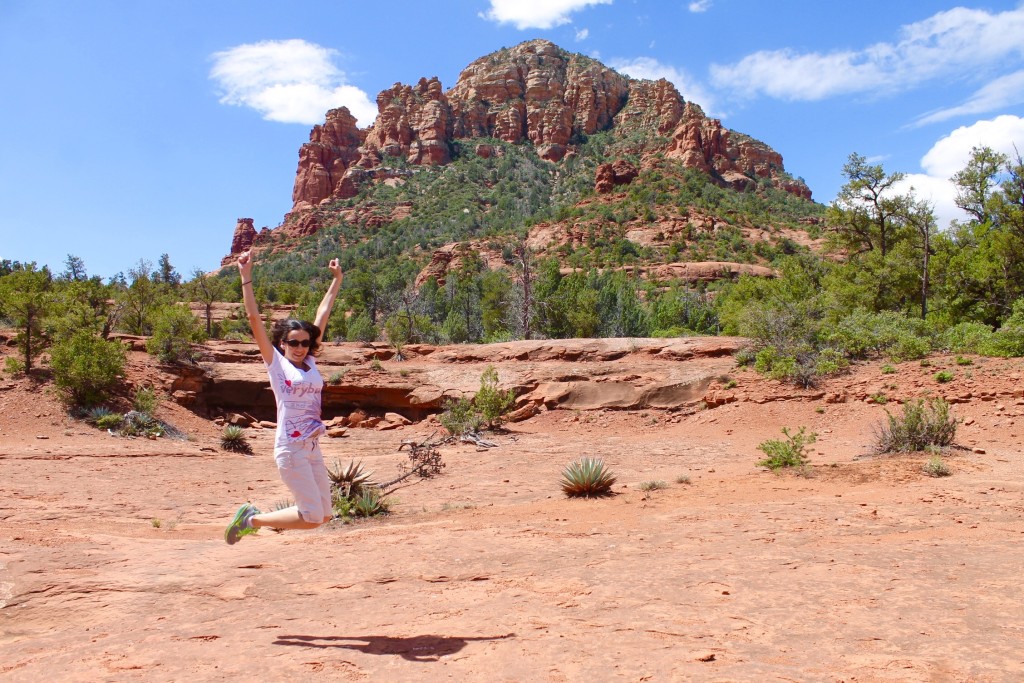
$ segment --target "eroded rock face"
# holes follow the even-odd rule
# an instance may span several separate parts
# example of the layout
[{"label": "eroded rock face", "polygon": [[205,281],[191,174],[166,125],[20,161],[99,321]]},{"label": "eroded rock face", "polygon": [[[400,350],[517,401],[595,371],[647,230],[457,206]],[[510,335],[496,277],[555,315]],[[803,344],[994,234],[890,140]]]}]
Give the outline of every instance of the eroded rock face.
[{"label": "eroded rock face", "polygon": [[254,227],[254,220],[251,218],[238,218],[236,227],[232,241],[231,254],[239,254],[249,249],[258,235]]},{"label": "eroded rock face", "polygon": [[397,83],[390,89],[382,91],[377,97],[378,117],[367,134],[360,164],[363,168],[371,168],[379,164],[383,157],[402,157],[412,164],[434,165],[447,163],[451,160],[450,149],[452,114],[447,98],[438,79],[434,77],[429,80],[422,77],[415,87]]},{"label": "eroded rock face", "polygon": [[[333,425],[356,427],[377,426],[371,419],[393,413],[415,420],[441,411],[447,399],[474,395],[479,389],[481,371],[491,364],[499,369],[499,386],[514,391],[517,409],[533,405],[527,412],[560,408],[645,408],[680,409],[696,405],[704,396],[713,380],[735,368],[732,356],[746,341],[732,336],[662,339],[530,340],[486,345],[435,346],[412,344],[403,347],[402,373],[394,370],[394,349],[386,344],[326,344],[317,362],[325,379],[337,375],[323,389],[323,415]],[[274,419],[275,403],[256,344],[214,341],[206,344],[205,360],[187,376],[175,378],[168,390],[182,392],[175,398],[197,411],[212,414],[246,414],[258,421]],[[383,369],[374,369],[373,360],[383,361]],[[387,422],[399,425],[403,420],[394,417]]]},{"label": "eroded rock face", "polygon": [[595,191],[599,193],[608,193],[618,185],[630,184],[640,173],[634,165],[624,160],[616,160],[615,162],[598,165],[595,175]]},{"label": "eroded rock face", "polygon": [[[377,95],[378,115],[372,126],[361,130],[346,107],[328,111],[325,122],[312,128],[309,142],[301,146],[293,193],[293,206],[283,225],[290,236],[313,235],[326,222],[309,214],[338,200],[356,196],[362,183],[387,181],[387,159],[396,157],[416,166],[442,165],[451,162],[452,144],[456,139],[490,137],[510,143],[531,142],[540,157],[556,163],[574,152],[573,143],[578,137],[613,128],[626,140],[635,132],[654,133],[664,137],[636,136],[638,149],[628,151],[647,159],[659,152],[712,176],[718,182],[742,191],[754,187],[758,178],[770,178],[782,189],[810,200],[811,193],[803,182],[786,176],[781,156],[767,145],[724,128],[719,120],[708,118],[697,104],[686,101],[668,80],[646,81],[630,79],[583,55],[569,53],[547,40],[533,40],[480,58],[466,67],[448,93],[437,78],[422,78],[414,85],[396,84]],[[484,158],[502,153],[498,145],[479,144],[474,152]]]},{"label": "eroded rock face", "polygon": [[535,40],[478,59],[465,69],[448,95],[455,121],[453,132],[456,137],[493,137],[512,143],[528,140],[536,147],[541,157],[553,161],[561,160],[574,133],[590,134],[610,127],[615,114],[622,108],[629,92],[629,79],[586,57],[568,53],[549,41]]},{"label": "eroded rock face", "polygon": [[238,218],[233,236],[230,252],[221,261],[221,266],[235,263],[239,254],[248,251],[258,244],[267,240],[272,233],[266,226],[257,233],[254,227],[252,218]]},{"label": "eroded rock face", "polygon": [[302,145],[299,152],[299,160],[293,192],[293,213],[311,209],[334,196],[341,196],[341,184],[346,170],[360,158],[359,148],[364,134],[357,128],[355,118],[345,106],[328,111],[325,124],[314,126],[310,134],[310,141]]},{"label": "eroded rock face", "polygon": [[625,134],[637,131],[655,131],[661,135],[668,135],[674,130],[683,116],[684,102],[683,98],[672,83],[663,78],[656,81],[643,80],[639,81],[630,81],[628,103],[616,115],[614,119],[615,128]]}]

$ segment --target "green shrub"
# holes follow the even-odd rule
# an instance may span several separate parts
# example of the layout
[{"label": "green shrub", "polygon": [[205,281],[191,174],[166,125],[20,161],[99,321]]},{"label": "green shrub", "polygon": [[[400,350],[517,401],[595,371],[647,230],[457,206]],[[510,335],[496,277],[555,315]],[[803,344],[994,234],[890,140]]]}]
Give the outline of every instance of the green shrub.
[{"label": "green shrub", "polygon": [[[96,425],[103,419],[115,414],[109,408],[101,406],[89,409],[84,416],[84,420],[89,424]],[[118,420],[120,421],[120,415],[117,415]]]},{"label": "green shrub", "polygon": [[758,445],[758,449],[765,453],[767,457],[756,464],[762,466],[774,470],[785,467],[801,467],[807,464],[809,453],[807,446],[814,443],[817,435],[813,432],[807,435],[805,427],[801,426],[796,434],[791,434],[788,428],[783,427],[782,432],[787,438],[783,440],[767,440]]},{"label": "green shrub", "polygon": [[340,384],[345,375],[345,371],[338,371],[333,373],[329,376],[328,383],[329,385],[333,385],[335,386]]},{"label": "green shrub", "polygon": [[227,451],[247,454],[252,452],[251,448],[246,439],[244,429],[236,425],[226,425],[222,431],[221,440],[221,448]]},{"label": "green shrub", "polygon": [[938,372],[934,376],[935,380],[940,383],[947,383],[953,380],[954,376],[952,372],[943,370]]},{"label": "green shrub", "polygon": [[935,477],[951,476],[951,471],[940,456],[933,456],[927,461],[923,467],[923,471],[930,476]]},{"label": "green shrub", "polygon": [[956,364],[960,366],[968,366],[973,365],[973,360],[971,359],[960,356],[957,356],[955,360]]},{"label": "green shrub", "polygon": [[346,336],[348,341],[375,342],[379,337],[379,331],[364,311],[350,319],[347,326]]},{"label": "green shrub", "polygon": [[610,495],[612,486],[617,480],[604,465],[603,460],[588,457],[584,457],[565,466],[562,472],[561,488],[567,497],[601,497]]},{"label": "green shrub", "polygon": [[896,370],[891,364],[886,364],[881,367],[881,374],[892,374],[896,372]]},{"label": "green shrub", "polygon": [[956,353],[981,353],[984,348],[988,347],[992,340],[993,334],[991,327],[982,323],[974,322],[964,322],[948,329],[941,336],[941,344],[944,349]]},{"label": "green shrub", "polygon": [[454,436],[460,436],[469,432],[476,432],[482,427],[483,420],[479,413],[475,410],[472,401],[464,396],[457,399],[450,399],[443,404],[445,409],[439,417],[440,424]]},{"label": "green shrub", "polygon": [[510,409],[514,400],[514,392],[510,390],[501,391],[498,387],[498,372],[493,366],[488,366],[481,375],[481,386],[473,400],[473,406],[480,415],[484,423],[493,428],[501,424],[506,414]]},{"label": "green shrub", "polygon": [[154,415],[159,403],[159,397],[153,388],[149,387],[140,387],[136,392],[133,401],[133,409],[139,412],[150,416]]},{"label": "green shrub", "polygon": [[124,420],[122,415],[108,412],[108,414],[98,417],[95,422],[96,427],[101,429],[118,431],[122,426]]},{"label": "green shrub", "polygon": [[66,393],[74,404],[80,406],[91,406],[102,401],[117,383],[123,372],[126,360],[125,348],[119,342],[103,340],[87,330],[80,330],[67,339],[56,343],[51,350],[51,365],[55,385]]},{"label": "green shrub", "polygon": [[930,399],[926,402],[920,399],[903,403],[901,416],[895,416],[887,411],[888,421],[875,427],[875,450],[879,453],[912,452],[921,451],[931,446],[944,447],[953,444],[959,420],[951,417],[949,404],[941,399]]},{"label": "green shrub", "polygon": [[193,348],[193,344],[202,342],[206,336],[198,321],[187,307],[175,304],[160,308],[155,312],[152,335],[145,346],[150,354],[155,355],[164,363],[194,363],[198,358],[198,354]]},{"label": "green shrub", "polygon": [[865,358],[876,355],[884,355],[895,361],[921,358],[929,353],[932,346],[927,327],[923,321],[892,311],[873,313],[860,309],[840,320],[837,325],[825,334],[826,341],[847,356],[853,358]]},{"label": "green shrub", "polygon": [[11,375],[17,375],[23,373],[25,369],[25,365],[24,362],[12,356],[5,357],[4,368],[6,372]]}]

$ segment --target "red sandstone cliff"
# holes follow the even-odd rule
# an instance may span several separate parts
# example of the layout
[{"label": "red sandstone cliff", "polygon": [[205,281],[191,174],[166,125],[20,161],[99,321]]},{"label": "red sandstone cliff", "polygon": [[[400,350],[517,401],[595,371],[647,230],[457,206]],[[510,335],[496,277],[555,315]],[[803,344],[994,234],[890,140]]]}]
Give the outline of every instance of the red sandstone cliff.
[{"label": "red sandstone cliff", "polygon": [[[711,175],[715,181],[742,191],[768,178],[787,191],[810,200],[811,193],[804,183],[785,174],[781,155],[763,143],[723,127],[719,120],[708,118],[698,105],[685,101],[668,80],[646,81],[628,78],[583,55],[570,53],[546,40],[534,40],[481,57],[463,69],[455,86],[445,93],[438,78],[422,79],[414,86],[397,83],[377,96],[378,116],[371,127],[360,130],[346,107],[328,111],[324,124],[315,126],[300,150],[291,211],[286,217],[283,231],[294,237],[316,233],[325,216],[316,209],[356,195],[361,183],[386,181],[408,171],[392,168],[387,161],[398,157],[411,165],[443,165],[450,161],[453,140],[489,137],[512,143],[529,141],[541,157],[557,164],[571,150],[575,138],[614,128],[623,139],[638,131],[650,134],[636,137],[643,147],[633,151],[644,156],[660,153]],[[485,157],[497,152],[493,145],[479,144],[475,152]],[[608,185],[608,177],[596,179],[603,188]]]}]

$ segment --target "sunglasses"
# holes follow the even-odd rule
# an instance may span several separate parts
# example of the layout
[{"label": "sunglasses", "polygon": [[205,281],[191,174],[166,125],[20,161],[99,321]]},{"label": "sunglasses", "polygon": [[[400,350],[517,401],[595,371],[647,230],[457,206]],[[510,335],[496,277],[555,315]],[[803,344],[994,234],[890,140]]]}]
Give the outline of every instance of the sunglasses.
[{"label": "sunglasses", "polygon": [[282,342],[293,348],[299,347],[308,348],[311,343],[309,339],[298,340],[294,339],[289,339],[284,341]]}]

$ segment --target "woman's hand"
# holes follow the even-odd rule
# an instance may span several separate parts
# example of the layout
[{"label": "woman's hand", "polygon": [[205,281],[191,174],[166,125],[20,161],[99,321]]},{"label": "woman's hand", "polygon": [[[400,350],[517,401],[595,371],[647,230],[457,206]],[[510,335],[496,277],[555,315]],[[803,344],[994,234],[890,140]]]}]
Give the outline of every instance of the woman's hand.
[{"label": "woman's hand", "polygon": [[341,280],[343,276],[339,261],[337,258],[330,260],[328,267],[332,274],[335,280]]},{"label": "woman's hand", "polygon": [[252,261],[249,250],[240,254],[238,258],[237,265],[241,275],[242,281],[246,281],[251,280],[252,266]]}]

